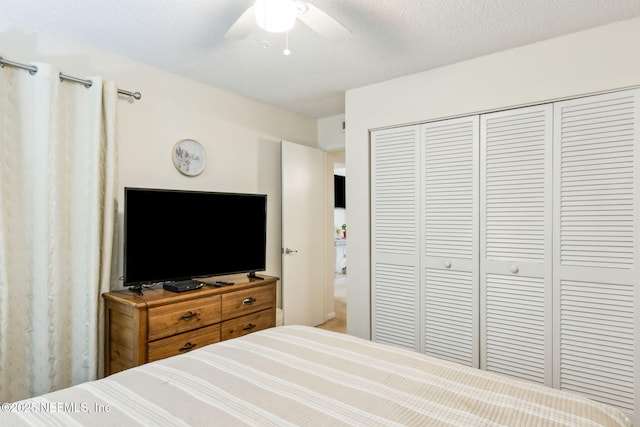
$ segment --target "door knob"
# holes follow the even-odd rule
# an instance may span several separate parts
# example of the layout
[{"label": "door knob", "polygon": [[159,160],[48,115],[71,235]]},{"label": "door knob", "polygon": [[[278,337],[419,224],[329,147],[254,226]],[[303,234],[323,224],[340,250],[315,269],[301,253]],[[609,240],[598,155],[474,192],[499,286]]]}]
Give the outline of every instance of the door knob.
[{"label": "door knob", "polygon": [[284,251],[285,254],[297,253],[299,251],[295,250],[289,248],[285,248]]}]

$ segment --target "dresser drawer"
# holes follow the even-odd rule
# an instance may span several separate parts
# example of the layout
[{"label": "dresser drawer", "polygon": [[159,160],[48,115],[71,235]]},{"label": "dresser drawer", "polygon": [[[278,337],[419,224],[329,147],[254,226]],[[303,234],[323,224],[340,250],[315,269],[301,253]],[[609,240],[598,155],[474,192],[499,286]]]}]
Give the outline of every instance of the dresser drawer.
[{"label": "dresser drawer", "polygon": [[192,350],[206,346],[220,341],[220,324],[214,325],[195,330],[148,343],[148,362],[150,362],[172,356],[185,353]]},{"label": "dresser drawer", "polygon": [[274,307],[275,303],[274,286],[262,286],[229,293],[222,295],[222,321],[226,320]]},{"label": "dresser drawer", "polygon": [[221,304],[220,295],[213,296],[180,302],[157,307],[150,308],[148,315],[148,341],[152,341],[191,330],[199,328],[220,322],[221,318]]},{"label": "dresser drawer", "polygon": [[221,339],[224,340],[234,338],[267,328],[275,326],[274,309],[268,309],[262,311],[226,321],[222,323]]}]

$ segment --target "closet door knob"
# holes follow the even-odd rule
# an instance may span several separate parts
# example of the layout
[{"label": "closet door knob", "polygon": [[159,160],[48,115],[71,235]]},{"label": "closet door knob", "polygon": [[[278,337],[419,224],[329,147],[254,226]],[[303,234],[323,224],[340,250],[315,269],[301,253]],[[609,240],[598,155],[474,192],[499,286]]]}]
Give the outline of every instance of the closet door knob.
[{"label": "closet door knob", "polygon": [[510,268],[510,271],[515,274],[516,273],[518,273],[519,269],[516,265],[512,265]]},{"label": "closet door knob", "polygon": [[444,267],[447,268],[451,268],[452,264],[451,261],[447,260],[446,259],[443,263]]}]

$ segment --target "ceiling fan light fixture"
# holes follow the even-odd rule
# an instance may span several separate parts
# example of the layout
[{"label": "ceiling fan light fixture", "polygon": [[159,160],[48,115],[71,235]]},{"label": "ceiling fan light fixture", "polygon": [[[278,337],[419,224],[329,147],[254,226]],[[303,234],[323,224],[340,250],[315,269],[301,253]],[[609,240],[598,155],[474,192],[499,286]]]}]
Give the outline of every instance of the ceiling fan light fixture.
[{"label": "ceiling fan light fixture", "polygon": [[276,33],[287,32],[294,26],[298,10],[295,1],[291,0],[256,0],[254,7],[256,21],[259,27],[266,31]]}]

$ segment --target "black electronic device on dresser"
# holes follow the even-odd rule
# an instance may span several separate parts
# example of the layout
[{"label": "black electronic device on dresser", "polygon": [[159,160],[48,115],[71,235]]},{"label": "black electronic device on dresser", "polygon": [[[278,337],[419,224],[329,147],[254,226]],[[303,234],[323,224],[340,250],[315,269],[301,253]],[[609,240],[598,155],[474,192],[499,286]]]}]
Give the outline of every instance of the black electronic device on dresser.
[{"label": "black electronic device on dresser", "polygon": [[[263,194],[210,192],[126,187],[125,192],[124,221],[124,286],[132,287],[134,291],[141,292],[142,285],[164,282],[165,289],[172,287],[171,282],[238,273],[248,273],[250,277],[255,277],[255,273],[266,269],[266,230],[267,196]],[[197,284],[172,286],[178,291],[196,289]]]},{"label": "black electronic device on dresser", "polygon": [[185,280],[175,281],[170,281],[163,284],[163,289],[173,292],[181,292],[198,289],[202,288],[204,285],[204,283],[196,280],[189,279]]}]

